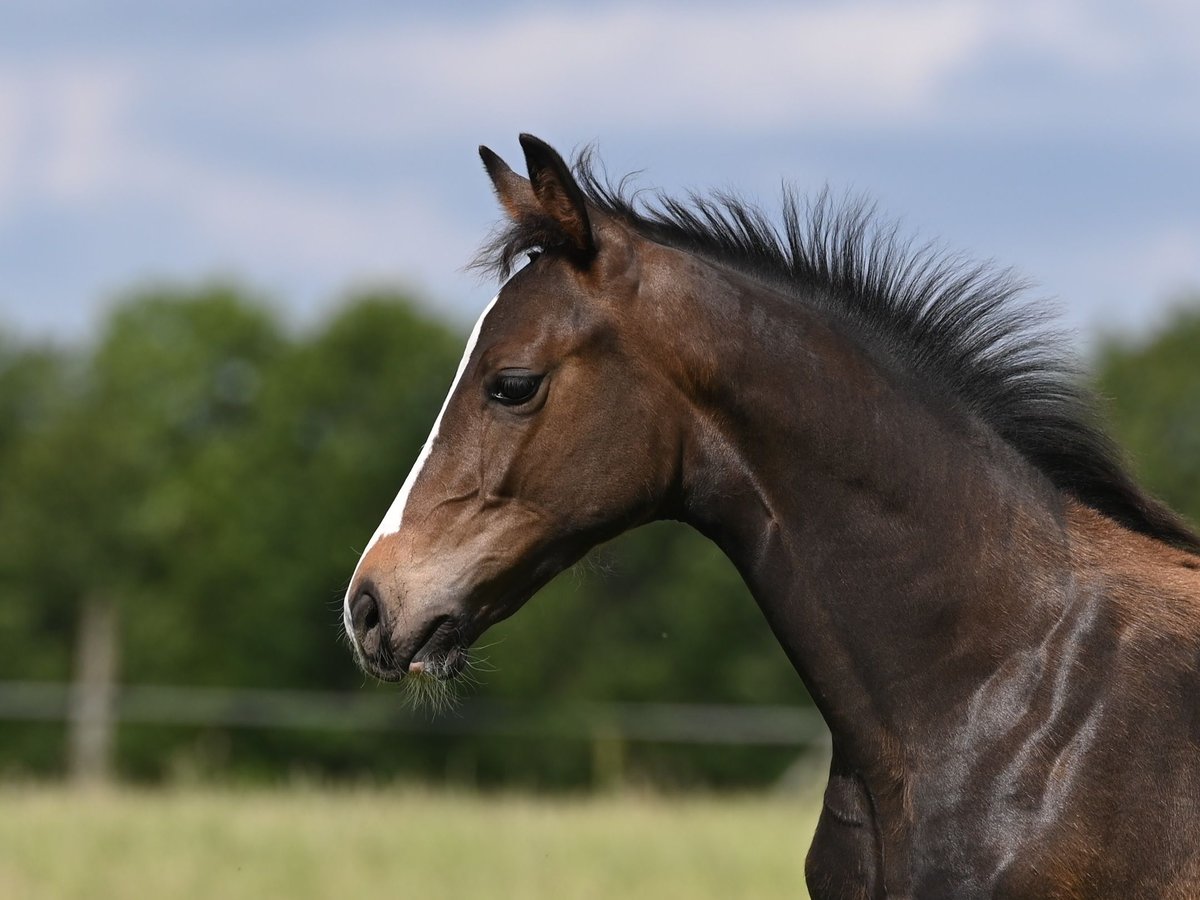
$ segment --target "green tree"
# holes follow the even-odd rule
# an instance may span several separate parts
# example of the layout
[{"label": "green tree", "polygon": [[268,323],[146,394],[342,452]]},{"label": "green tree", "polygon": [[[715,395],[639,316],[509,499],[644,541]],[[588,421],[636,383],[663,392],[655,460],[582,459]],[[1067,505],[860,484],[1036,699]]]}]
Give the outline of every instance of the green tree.
[{"label": "green tree", "polygon": [[23,347],[14,339],[0,336],[0,473],[0,533],[5,537],[0,543],[0,678],[51,678],[64,676],[66,661],[60,647],[46,638],[60,629],[64,617],[49,595],[38,588],[38,581],[26,567],[27,557],[41,535],[31,534],[28,520],[29,476],[37,455],[30,446],[45,439],[69,401],[69,364],[64,355],[49,348]]},{"label": "green tree", "polygon": [[[29,565],[28,556],[32,550],[45,555],[45,547],[37,544],[44,536],[29,532],[29,475],[37,457],[30,446],[43,440],[70,400],[70,362],[67,355],[47,347],[23,346],[15,339],[0,334],[0,679],[31,680],[62,680],[68,675],[68,647],[62,636],[71,624],[71,613],[58,603],[50,585],[40,582],[38,569]],[[53,723],[22,727],[0,721],[0,771],[15,765],[26,770],[54,771],[61,765],[63,745],[61,728]]]},{"label": "green tree", "polygon": [[74,371],[65,400],[40,428],[24,428],[7,486],[3,517],[6,593],[12,606],[20,606],[22,593],[53,610],[53,639],[42,642],[42,653],[60,669],[69,656],[77,618],[85,605],[115,608],[126,648],[122,675],[138,679],[149,659],[169,657],[180,663],[197,644],[188,634],[188,617],[172,578],[188,548],[207,542],[196,499],[209,489],[210,462],[251,417],[255,371],[283,345],[275,324],[263,310],[246,305],[230,287],[214,286],[192,291],[152,290],[130,297],[111,318],[96,348]]},{"label": "green tree", "polygon": [[1131,456],[1135,468],[1147,487],[1200,526],[1200,299],[1181,306],[1170,321],[1148,339],[1136,341],[1108,340],[1101,350],[1097,367],[1099,388],[1108,399],[1116,434]]}]

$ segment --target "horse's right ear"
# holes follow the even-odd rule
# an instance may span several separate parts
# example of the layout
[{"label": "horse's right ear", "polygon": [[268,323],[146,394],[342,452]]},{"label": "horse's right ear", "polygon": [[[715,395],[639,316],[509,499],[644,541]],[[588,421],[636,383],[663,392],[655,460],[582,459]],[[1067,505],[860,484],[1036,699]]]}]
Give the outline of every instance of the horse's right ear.
[{"label": "horse's right ear", "polygon": [[511,219],[518,221],[539,209],[539,205],[529,180],[517,174],[495,153],[486,146],[480,145],[478,151],[499,201]]},{"label": "horse's right ear", "polygon": [[589,217],[585,196],[560,155],[545,142],[528,133],[523,133],[518,137],[525,154],[532,189],[543,211],[553,221],[578,260],[587,261],[596,253],[596,244]]}]

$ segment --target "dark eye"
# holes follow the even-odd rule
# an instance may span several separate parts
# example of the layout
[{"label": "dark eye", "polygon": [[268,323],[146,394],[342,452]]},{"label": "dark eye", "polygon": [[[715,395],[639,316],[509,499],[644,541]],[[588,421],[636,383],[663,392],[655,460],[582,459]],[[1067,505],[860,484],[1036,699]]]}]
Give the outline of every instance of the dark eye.
[{"label": "dark eye", "polygon": [[507,406],[516,406],[527,402],[534,397],[543,379],[542,375],[522,370],[502,370],[493,379],[488,390],[490,397]]},{"label": "dark eye", "polygon": [[542,250],[532,250],[527,253],[529,263],[536,262],[538,258],[542,255]]}]

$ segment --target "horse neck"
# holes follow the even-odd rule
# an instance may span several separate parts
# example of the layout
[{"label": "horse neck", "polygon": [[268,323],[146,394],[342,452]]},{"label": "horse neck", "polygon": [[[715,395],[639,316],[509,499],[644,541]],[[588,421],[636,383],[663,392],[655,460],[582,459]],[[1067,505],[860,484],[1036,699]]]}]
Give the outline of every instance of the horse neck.
[{"label": "horse neck", "polygon": [[1060,495],[984,424],[922,396],[916,384],[886,370],[833,322],[813,309],[730,273],[712,270],[688,294],[695,337],[687,342],[680,375],[694,412],[685,445],[681,517],[715,540],[741,571],[771,626],[829,724],[839,751],[861,766],[894,765],[897,749],[933,741],[947,718],[960,712],[1002,659],[1035,643],[1062,611],[1069,585],[1069,558]]}]

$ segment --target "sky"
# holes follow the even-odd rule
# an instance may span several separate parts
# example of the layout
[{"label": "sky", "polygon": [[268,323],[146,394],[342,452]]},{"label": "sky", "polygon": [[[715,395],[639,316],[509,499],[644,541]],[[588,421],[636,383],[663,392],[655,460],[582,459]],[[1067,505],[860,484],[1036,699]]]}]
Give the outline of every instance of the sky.
[{"label": "sky", "polygon": [[1084,345],[1098,333],[1143,334],[1200,284],[1200,5],[1193,1],[926,0],[706,3],[498,2],[428,3],[289,0],[106,0],[7,0],[0,8],[0,328],[36,338],[85,340],[121,293],[146,282],[192,284],[211,277],[235,278],[267,297],[301,327],[322,320],[357,286],[400,285],[461,327],[472,320],[496,289],[463,268],[499,214],[475,150],[484,142],[519,168],[518,132],[534,132],[564,153],[594,143],[610,174],[640,171],[639,184],[669,191],[732,189],[774,210],[782,184],[866,195],[907,233],[1015,269],[1033,283],[1036,302],[1054,303]]}]

